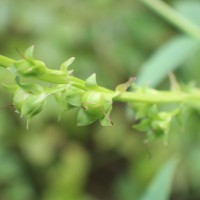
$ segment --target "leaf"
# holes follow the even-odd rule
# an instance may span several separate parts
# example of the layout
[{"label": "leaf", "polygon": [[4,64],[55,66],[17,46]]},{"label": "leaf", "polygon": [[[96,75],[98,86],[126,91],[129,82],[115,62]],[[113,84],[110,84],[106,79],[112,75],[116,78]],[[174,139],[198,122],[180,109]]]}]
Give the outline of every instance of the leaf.
[{"label": "leaf", "polygon": [[168,200],[170,195],[171,187],[174,173],[179,160],[177,157],[173,157],[173,158],[166,162],[159,171],[154,178],[150,184],[148,188],[142,197],[141,200]]},{"label": "leaf", "polygon": [[77,120],[77,126],[84,126],[88,125],[92,123],[98,119],[96,116],[91,115],[86,112],[85,111],[85,110],[81,108],[78,113]]},{"label": "leaf", "polygon": [[26,50],[24,54],[25,58],[29,60],[33,60],[34,59],[33,56],[34,49],[34,45],[33,45],[27,49]]},{"label": "leaf", "polygon": [[161,47],[143,64],[142,68],[137,77],[137,81],[136,82],[141,85],[146,85],[154,87],[158,85],[169,73],[170,72],[181,66],[190,56],[194,54],[194,53],[199,47],[200,46],[198,42],[194,39],[184,36],[178,36],[173,38],[166,43]]},{"label": "leaf", "polygon": [[97,85],[96,78],[96,74],[95,73],[93,74],[86,79],[85,84],[86,87],[96,87]]},{"label": "leaf", "polygon": [[183,1],[177,1],[174,6],[179,13],[184,16],[191,21],[200,26],[200,2],[198,1],[189,1],[183,0],[185,1],[181,0]]}]

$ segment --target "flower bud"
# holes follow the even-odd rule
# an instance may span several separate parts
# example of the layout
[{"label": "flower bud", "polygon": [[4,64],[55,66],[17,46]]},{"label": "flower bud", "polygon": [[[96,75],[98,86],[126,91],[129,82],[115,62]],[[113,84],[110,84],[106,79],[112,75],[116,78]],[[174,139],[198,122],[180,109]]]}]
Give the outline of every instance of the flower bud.
[{"label": "flower bud", "polygon": [[152,120],[152,124],[151,124],[153,129],[162,131],[164,132],[168,130],[170,126],[171,118],[172,120],[172,115],[169,113],[163,112],[159,112],[161,113],[158,113],[156,117]]},{"label": "flower bud", "polygon": [[30,77],[28,76],[38,76],[43,75],[46,71],[47,68],[46,67],[44,63],[40,61],[36,60],[31,60],[31,61],[23,59],[17,61],[13,64],[16,71],[19,75]]},{"label": "flower bud", "polygon": [[18,88],[15,93],[14,95],[14,99],[13,99],[15,107],[16,107],[17,111],[21,113],[21,116],[26,116],[30,119],[36,115],[40,112],[41,112],[45,103],[46,95],[44,92],[42,92],[39,94],[35,94],[35,95],[26,91],[21,88]]},{"label": "flower bud", "polygon": [[84,94],[83,95],[81,100],[83,109],[89,114],[93,116],[98,116],[100,118],[104,116],[110,109],[112,105],[112,99],[106,96],[106,94],[98,92],[90,91],[89,91]]}]

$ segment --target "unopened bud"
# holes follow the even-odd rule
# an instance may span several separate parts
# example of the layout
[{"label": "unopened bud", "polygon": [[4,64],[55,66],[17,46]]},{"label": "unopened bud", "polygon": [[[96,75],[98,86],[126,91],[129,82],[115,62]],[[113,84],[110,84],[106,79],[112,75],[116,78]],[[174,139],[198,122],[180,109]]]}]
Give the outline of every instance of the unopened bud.
[{"label": "unopened bud", "polygon": [[19,75],[25,76],[29,77],[27,76],[38,76],[43,75],[46,71],[46,66],[43,62],[36,60],[31,60],[31,61],[24,59],[22,59],[17,61],[13,64],[16,71]]},{"label": "unopened bud", "polygon": [[21,113],[21,116],[27,116],[29,119],[33,117],[42,111],[44,105],[46,100],[46,94],[42,92],[42,93],[34,95],[35,94],[29,93],[21,88],[20,88],[18,89],[17,89],[14,95],[14,104],[17,110],[17,111]]},{"label": "unopened bud", "polygon": [[88,92],[87,92],[83,95],[81,100],[82,102],[82,106],[88,114],[95,116],[103,117],[105,114],[106,113],[108,112],[112,105],[112,100],[109,98],[104,94],[99,92],[90,91]]}]

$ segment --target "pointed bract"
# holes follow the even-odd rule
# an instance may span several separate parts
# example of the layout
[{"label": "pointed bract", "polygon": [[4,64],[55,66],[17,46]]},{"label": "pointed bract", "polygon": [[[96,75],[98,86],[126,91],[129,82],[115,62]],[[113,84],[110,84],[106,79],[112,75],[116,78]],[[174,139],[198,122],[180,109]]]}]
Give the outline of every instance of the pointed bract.
[{"label": "pointed bract", "polygon": [[29,60],[30,61],[34,60],[33,54],[34,52],[34,45],[30,46],[32,47],[27,48],[24,54],[25,58]]},{"label": "pointed bract", "polygon": [[77,120],[77,125],[80,126],[84,126],[88,125],[92,123],[98,119],[98,117],[94,116],[93,116],[89,114],[82,108],[81,108],[78,113]]},{"label": "pointed bract", "polygon": [[61,65],[60,70],[65,73],[68,74],[69,74],[68,71],[68,67],[74,62],[75,58],[76,57],[72,57],[66,61]]},{"label": "pointed bract", "polygon": [[95,73],[93,74],[86,79],[85,84],[86,87],[92,87],[93,88],[97,86],[96,78],[96,74]]}]

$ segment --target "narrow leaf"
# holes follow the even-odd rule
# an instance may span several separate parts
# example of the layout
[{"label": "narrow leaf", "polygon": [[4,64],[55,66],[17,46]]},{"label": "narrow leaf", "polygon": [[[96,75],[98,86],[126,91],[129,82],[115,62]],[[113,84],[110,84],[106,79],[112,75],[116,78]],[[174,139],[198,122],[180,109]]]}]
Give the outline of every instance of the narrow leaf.
[{"label": "narrow leaf", "polygon": [[141,200],[168,200],[170,195],[171,187],[174,173],[179,160],[177,159],[179,158],[174,157],[164,164],[163,166],[152,181],[149,186],[147,190],[142,197]]},{"label": "narrow leaf", "polygon": [[156,51],[143,65],[142,68],[137,77],[137,81],[136,82],[141,85],[146,85],[154,87],[158,85],[169,73],[170,72],[181,66],[185,61],[199,49],[200,45],[196,40],[185,36],[178,36],[173,38]]},{"label": "narrow leaf", "polygon": [[184,16],[191,21],[196,24],[200,26],[200,3],[199,1],[195,1],[181,0],[182,1],[178,1],[174,3],[174,6],[179,13]]}]

